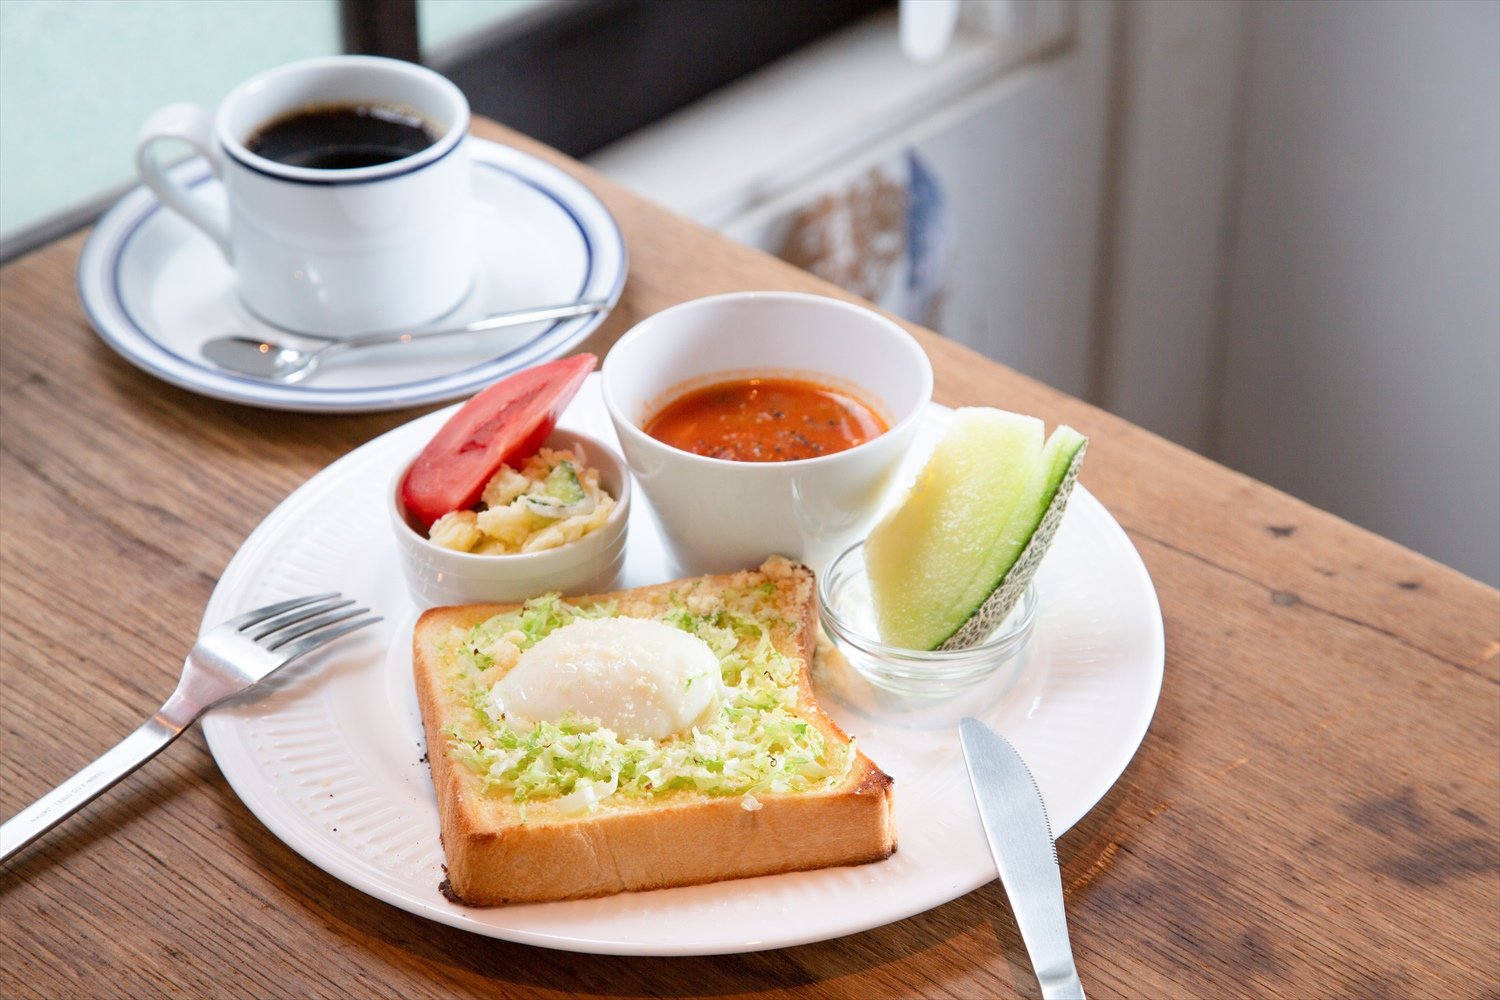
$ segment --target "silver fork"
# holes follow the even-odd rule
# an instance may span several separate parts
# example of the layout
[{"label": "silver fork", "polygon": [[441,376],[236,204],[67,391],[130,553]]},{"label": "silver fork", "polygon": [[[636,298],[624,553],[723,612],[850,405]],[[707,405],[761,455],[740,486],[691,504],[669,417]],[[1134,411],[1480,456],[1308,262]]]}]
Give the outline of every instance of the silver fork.
[{"label": "silver fork", "polygon": [[0,864],[158,754],[210,708],[249,689],[298,658],[342,636],[381,620],[378,616],[364,617],[367,608],[350,608],[356,602],[331,592],[283,601],[240,615],[206,632],[189,651],[178,686],[158,712],[104,755],[0,826]]}]

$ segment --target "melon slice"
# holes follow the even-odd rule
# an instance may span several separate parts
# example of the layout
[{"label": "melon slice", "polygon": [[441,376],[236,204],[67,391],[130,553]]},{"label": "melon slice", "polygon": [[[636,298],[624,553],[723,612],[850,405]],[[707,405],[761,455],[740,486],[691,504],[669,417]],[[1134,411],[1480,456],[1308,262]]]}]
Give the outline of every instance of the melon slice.
[{"label": "melon slice", "polygon": [[1072,428],[1060,426],[1044,441],[1041,420],[989,408],[959,408],[949,428],[904,500],[877,523],[865,542],[865,561],[881,641],[902,648],[924,650],[965,648],[982,642],[1007,616],[1027,588],[1060,523],[1086,449],[1087,439]]}]

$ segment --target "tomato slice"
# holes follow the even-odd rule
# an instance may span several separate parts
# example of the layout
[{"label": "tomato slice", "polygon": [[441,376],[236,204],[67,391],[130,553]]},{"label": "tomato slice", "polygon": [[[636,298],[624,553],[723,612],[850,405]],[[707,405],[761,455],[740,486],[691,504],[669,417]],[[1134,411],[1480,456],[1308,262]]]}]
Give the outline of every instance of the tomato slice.
[{"label": "tomato slice", "polygon": [[401,495],[409,515],[426,527],[447,513],[476,505],[486,484],[503,463],[516,466],[537,451],[598,360],[594,354],[583,353],[520,371],[484,389],[462,406],[423,449],[401,482]]}]

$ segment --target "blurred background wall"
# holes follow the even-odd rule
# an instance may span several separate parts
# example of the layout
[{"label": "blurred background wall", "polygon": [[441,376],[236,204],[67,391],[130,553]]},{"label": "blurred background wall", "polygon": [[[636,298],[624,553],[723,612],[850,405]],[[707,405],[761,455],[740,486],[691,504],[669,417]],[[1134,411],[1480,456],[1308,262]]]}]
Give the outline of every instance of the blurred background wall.
[{"label": "blurred background wall", "polygon": [[1447,0],[1433,3],[1255,5],[1245,39],[1249,55],[1230,252],[1225,264],[1228,297],[1218,378],[1222,391],[1208,446],[1219,459],[1494,583],[1500,575],[1500,443],[1500,68],[1500,6]]},{"label": "blurred background wall", "polygon": [[[918,0],[902,11],[886,5],[599,148],[572,148],[601,171],[732,237],[782,255],[1002,361],[1488,582],[1500,585],[1500,1],[1382,0],[1319,3],[1248,0],[962,0],[957,30],[941,49],[918,60],[901,47],[902,17],[946,3]],[[341,49],[341,26],[358,0],[5,0],[0,3],[0,251],[20,253],[30,239],[86,221],[130,182],[133,134],[148,110],[172,100],[216,101],[233,82],[266,65]],[[597,116],[588,94],[628,95],[644,71],[669,78],[703,36],[692,29],[712,0],[416,0],[422,60],[471,81],[501,72],[525,32],[530,67],[564,66],[576,77],[549,109],[545,83],[527,91],[527,108],[484,103],[481,113],[535,123]],[[621,59],[618,70],[577,48],[591,21]],[[771,9],[792,22],[814,8],[787,2]],[[656,35],[632,34],[641,13],[657,17]]]}]

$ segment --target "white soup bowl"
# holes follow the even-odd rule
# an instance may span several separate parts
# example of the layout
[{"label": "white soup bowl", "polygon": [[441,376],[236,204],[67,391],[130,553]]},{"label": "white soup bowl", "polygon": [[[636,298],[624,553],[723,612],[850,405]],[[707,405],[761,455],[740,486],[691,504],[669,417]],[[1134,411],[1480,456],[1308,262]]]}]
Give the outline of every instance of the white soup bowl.
[{"label": "white soup bowl", "polygon": [[[832,298],[798,293],[746,292],[688,301],[649,317],[627,332],[606,356],[601,374],[603,398],[630,468],[658,516],[662,532],[682,574],[720,573],[753,567],[773,553],[801,560],[818,572],[871,525],[911,443],[932,389],[932,368],[920,345],[902,327],[872,310]],[[651,438],[642,428],[666,404],[688,391],[718,382],[754,376],[800,377],[848,392],[881,416],[890,429],[863,444],[832,454],[785,462],[740,462],[696,455]]]}]

